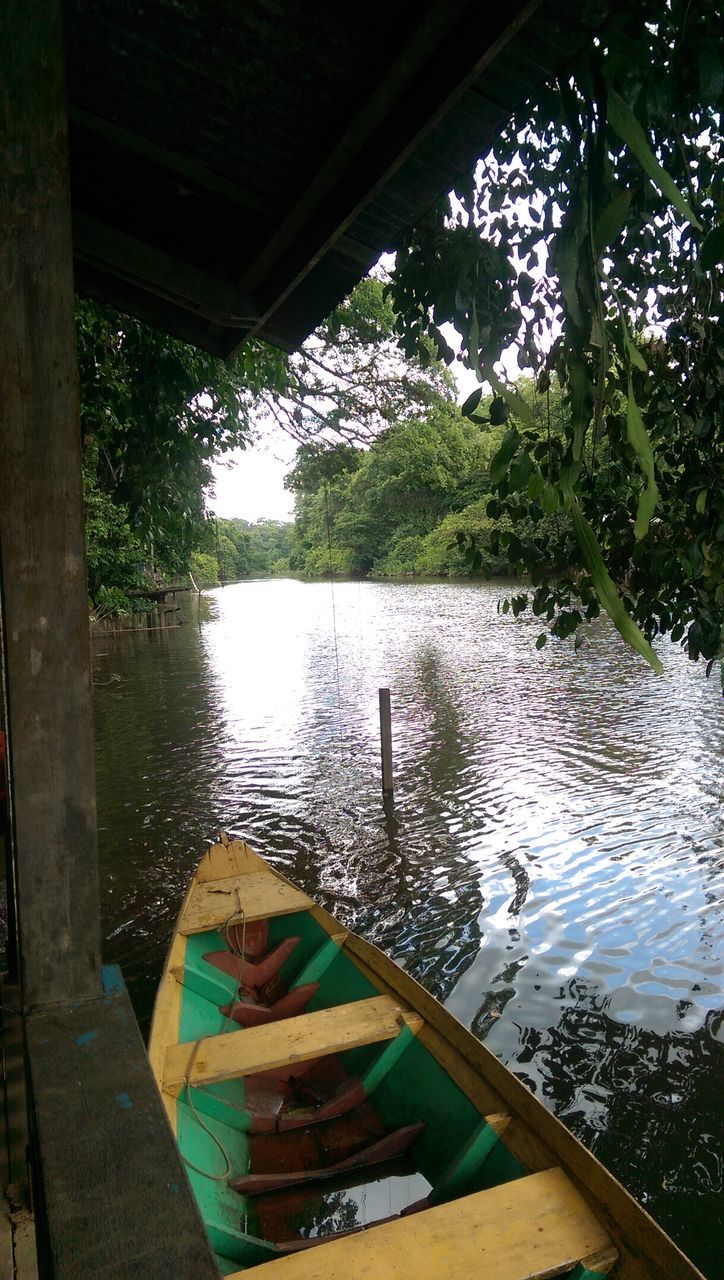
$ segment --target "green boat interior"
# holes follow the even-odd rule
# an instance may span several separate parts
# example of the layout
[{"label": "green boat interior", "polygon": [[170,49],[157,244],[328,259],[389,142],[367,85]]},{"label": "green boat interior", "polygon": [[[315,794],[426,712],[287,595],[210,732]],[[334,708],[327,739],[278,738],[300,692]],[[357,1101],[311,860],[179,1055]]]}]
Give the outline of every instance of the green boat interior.
[{"label": "green boat interior", "polygon": [[[175,975],[183,988],[176,1079],[178,1144],[223,1275],[231,1274],[271,1259],[527,1176],[526,1171],[505,1145],[506,1115],[483,1116],[415,1035],[423,1019],[395,1007],[391,997],[380,992],[344,950],[344,933],[332,937],[307,910],[188,936],[184,971]],[[242,1037],[252,1054],[242,1076],[208,1062],[207,1048],[227,1034]],[[285,1020],[303,1027],[303,1047],[297,1030],[284,1062]],[[562,1270],[545,1274],[600,1275],[579,1266],[573,1272],[564,1252]],[[321,1021],[300,1016],[337,1010]],[[257,1044],[261,1069],[252,1071]]]}]

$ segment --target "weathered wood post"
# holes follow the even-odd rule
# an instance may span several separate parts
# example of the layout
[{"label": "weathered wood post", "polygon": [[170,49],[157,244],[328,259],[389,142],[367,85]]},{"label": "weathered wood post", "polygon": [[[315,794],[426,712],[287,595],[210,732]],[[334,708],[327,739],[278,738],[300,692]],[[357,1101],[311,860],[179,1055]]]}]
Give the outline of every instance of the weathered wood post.
[{"label": "weathered wood post", "polygon": [[58,0],[28,0],[28,4],[3,6],[0,43],[3,162],[0,173],[0,391],[3,409],[0,431],[0,534],[6,674],[9,694],[8,737],[12,782],[21,985],[26,1008],[101,993],[99,904],[88,608],[85,569],[63,46]]},{"label": "weathered wood post", "polygon": [[20,974],[30,1106],[34,1202],[42,1274],[61,1280],[111,1280],[115,1277],[175,1275],[176,1280],[219,1280],[217,1266],[160,1101],[128,997],[118,974],[102,980],[88,605],[86,587],[61,0],[26,0],[0,6],[0,119],[4,128],[0,191],[0,561]]},{"label": "weathered wood post", "polygon": [[382,777],[383,794],[387,797],[392,795],[394,788],[392,756],[391,705],[389,688],[379,688],[380,729],[381,743]]}]

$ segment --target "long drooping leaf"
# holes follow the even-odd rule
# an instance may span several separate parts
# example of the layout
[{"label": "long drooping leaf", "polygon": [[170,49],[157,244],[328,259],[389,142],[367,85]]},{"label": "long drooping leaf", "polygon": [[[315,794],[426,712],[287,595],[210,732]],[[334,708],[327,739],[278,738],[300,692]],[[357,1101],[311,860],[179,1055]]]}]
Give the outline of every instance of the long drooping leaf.
[{"label": "long drooping leaf", "polygon": [[508,466],[516,452],[520,443],[520,438],[515,428],[510,428],[506,433],[500,447],[490,462],[490,478],[492,483],[496,484],[500,481],[507,470]]},{"label": "long drooping leaf", "polygon": [[617,589],[606,568],[595,533],[580,511],[579,505],[575,501],[570,511],[574,532],[599,601],[626,643],[645,658],[655,672],[660,674],[664,671],[661,663],[638,626],[626,610]]},{"label": "long drooping leaf", "polygon": [[483,380],[481,375],[479,351],[480,339],[480,333],[475,300],[473,298],[472,306],[469,342],[469,355],[472,367],[479,381]]},{"label": "long drooping leaf", "polygon": [[586,434],[591,421],[594,399],[594,388],[589,375],[586,363],[578,353],[571,357],[569,372],[569,386],[572,424],[574,429],[573,456],[576,462],[581,461]]},{"label": "long drooping leaf", "polygon": [[651,517],[659,499],[659,492],[656,481],[653,450],[634,395],[631,371],[629,369],[628,382],[627,427],[628,440],[634,449],[647,482],[639,500],[634,531],[635,536],[638,541],[645,536],[648,530]]},{"label": "long drooping leaf", "polygon": [[608,90],[608,120],[611,126],[630,150],[636,157],[644,171],[671,204],[697,229],[701,231],[701,226],[695,214],[671,177],[658,161],[642,127],[631,109],[622,97],[613,89]]},{"label": "long drooping leaf", "polygon": [[595,253],[600,256],[618,235],[624,224],[625,220],[632,197],[632,193],[629,189],[618,192],[596,218],[593,236]]}]

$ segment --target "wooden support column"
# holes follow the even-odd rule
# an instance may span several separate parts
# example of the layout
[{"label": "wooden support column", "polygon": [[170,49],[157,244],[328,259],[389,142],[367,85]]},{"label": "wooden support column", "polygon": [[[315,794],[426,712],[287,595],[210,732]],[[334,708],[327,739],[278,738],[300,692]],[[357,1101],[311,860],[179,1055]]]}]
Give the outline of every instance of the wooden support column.
[{"label": "wooden support column", "polygon": [[16,853],[15,878],[19,927],[20,977],[25,1007],[45,1006],[65,999],[98,996],[101,990],[99,905],[89,635],[84,551],[63,44],[60,0],[26,0],[0,6],[0,96],[4,159],[0,172],[0,555],[4,644],[9,705],[8,732]]}]

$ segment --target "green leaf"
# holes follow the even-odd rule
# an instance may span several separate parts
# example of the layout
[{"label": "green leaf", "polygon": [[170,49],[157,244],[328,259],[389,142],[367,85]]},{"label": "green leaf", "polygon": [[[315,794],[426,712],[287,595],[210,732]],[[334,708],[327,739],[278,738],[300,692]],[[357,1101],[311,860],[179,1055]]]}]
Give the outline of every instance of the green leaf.
[{"label": "green leaf", "polygon": [[497,395],[505,399],[511,409],[521,420],[526,426],[532,426],[533,421],[531,409],[522,398],[508,388],[497,375],[491,366],[486,366],[483,370],[484,377],[490,384]]},{"label": "green leaf", "polygon": [[648,372],[648,366],[643,356],[632,340],[626,334],[626,344],[628,357],[631,364],[644,373]]},{"label": "green leaf", "polygon": [[699,514],[703,514],[706,510],[708,491],[707,487],[699,491],[696,501],[696,512]]},{"label": "green leaf", "polygon": [[473,298],[472,307],[472,313],[469,338],[469,355],[472,367],[479,381],[482,381],[479,353],[480,337],[479,325],[475,301]]},{"label": "green leaf", "polygon": [[510,428],[506,433],[499,449],[494,456],[490,464],[490,475],[491,483],[496,484],[500,481],[506,472],[510,463],[520,444],[520,438],[515,428]]},{"label": "green leaf", "polygon": [[572,355],[569,372],[569,391],[570,395],[572,424],[574,428],[573,457],[577,463],[581,460],[586,433],[592,417],[594,398],[594,390],[585,361],[578,355]]},{"label": "green leaf", "polygon": [[482,397],[482,387],[479,386],[474,389],[463,404],[461,408],[461,414],[464,416],[471,416],[474,411],[477,407]]},{"label": "green leaf", "polygon": [[510,492],[517,492],[525,487],[533,470],[533,463],[527,451],[523,451],[516,459],[510,469],[509,478],[509,488]]},{"label": "green leaf", "polygon": [[652,514],[659,499],[659,493],[655,477],[654,456],[650,441],[634,396],[631,370],[628,372],[627,432],[629,441],[635,451],[647,483],[640,497],[634,529],[634,535],[638,541],[647,533]]},{"label": "green leaf", "polygon": [[574,532],[582,553],[585,564],[601,604],[626,643],[645,658],[652,668],[660,675],[663,671],[662,664],[639,628],[626,610],[617,589],[606,568],[595,533],[580,511],[578,504],[574,503],[571,509],[571,516]]},{"label": "green leaf", "polygon": [[555,513],[559,505],[559,496],[557,488],[547,482],[541,500],[541,506],[545,514],[549,515]]},{"label": "green leaf", "polygon": [[613,89],[608,90],[608,120],[610,125],[638,160],[644,171],[666,198],[692,226],[701,232],[702,228],[693,211],[666,170],[660,164],[652,150],[645,133],[633,112],[623,98]]},{"label": "green leaf", "polygon": [[700,264],[703,270],[711,270],[716,266],[724,262],[724,224],[709,232],[702,244],[700,256]]},{"label": "green leaf", "polygon": [[603,252],[615,239],[624,225],[629,206],[631,202],[632,193],[629,189],[617,193],[606,207],[600,213],[595,224],[593,236],[596,255],[600,256]]},{"label": "green leaf", "polygon": [[541,632],[538,636],[536,640],[535,645],[536,649],[541,650],[545,646],[548,637],[546,632]]},{"label": "green leaf", "polygon": [[490,407],[490,421],[491,425],[502,425],[508,420],[510,413],[510,409],[505,399],[496,396],[493,400]]},{"label": "green leaf", "polygon": [[545,476],[539,471],[535,471],[530,477],[527,484],[527,492],[531,500],[535,501],[541,496],[546,486]]}]

